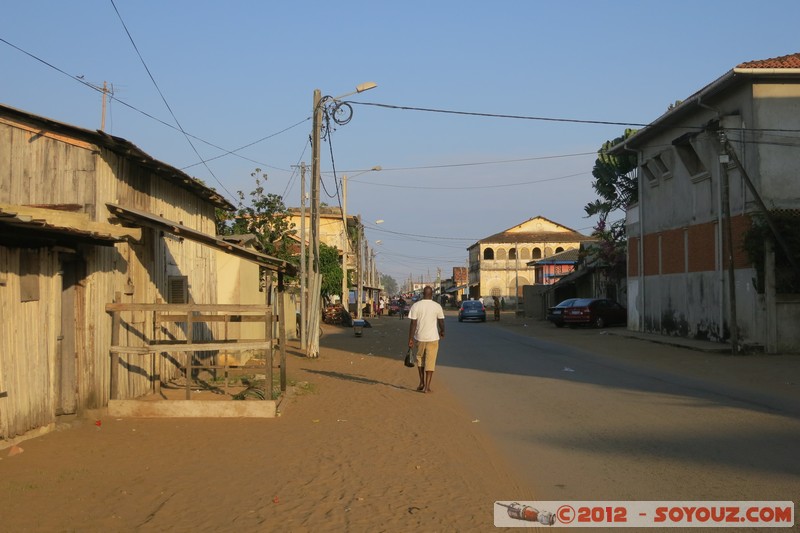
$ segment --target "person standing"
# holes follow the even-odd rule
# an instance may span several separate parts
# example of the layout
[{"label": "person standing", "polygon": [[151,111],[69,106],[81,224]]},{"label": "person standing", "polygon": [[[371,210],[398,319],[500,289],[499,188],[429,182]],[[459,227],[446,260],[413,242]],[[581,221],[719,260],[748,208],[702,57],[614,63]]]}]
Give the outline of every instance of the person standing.
[{"label": "person standing", "polygon": [[500,319],[500,301],[498,297],[493,295],[494,321],[499,321]]},{"label": "person standing", "polygon": [[433,289],[427,285],[423,290],[423,298],[412,305],[409,314],[410,323],[408,343],[409,348],[414,348],[416,343],[416,355],[420,381],[417,390],[424,393],[432,392],[430,386],[435,369],[439,345],[439,340],[445,336],[444,317],[442,306],[432,299]]},{"label": "person standing", "polygon": [[406,304],[405,300],[401,297],[399,300],[398,305],[399,310],[398,312],[400,320],[404,319],[405,313],[405,308]]}]

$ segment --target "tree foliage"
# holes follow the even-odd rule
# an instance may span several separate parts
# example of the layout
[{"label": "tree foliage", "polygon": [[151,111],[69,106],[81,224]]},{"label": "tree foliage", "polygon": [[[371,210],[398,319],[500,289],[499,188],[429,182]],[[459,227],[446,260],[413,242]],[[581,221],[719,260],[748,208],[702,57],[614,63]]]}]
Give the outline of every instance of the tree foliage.
[{"label": "tree foliage", "polygon": [[381,284],[386,292],[391,295],[397,294],[398,290],[398,285],[395,279],[391,276],[387,274],[380,274],[380,280]]},{"label": "tree foliage", "polygon": [[592,252],[597,263],[605,267],[609,274],[616,278],[623,277],[627,248],[624,215],[617,221],[609,223],[608,218],[613,213],[623,214],[628,206],[638,200],[638,181],[632,172],[638,163],[636,154],[631,152],[620,155],[608,154],[610,148],[628,139],[636,130],[626,129],[623,135],[603,144],[598,153],[592,173],[594,179],[592,185],[599,198],[585,205],[586,216],[598,216],[598,221],[592,234],[601,244]]},{"label": "tree foliage", "polygon": [[320,243],[320,271],[322,275],[322,281],[321,294],[323,298],[328,298],[333,295],[341,294],[342,286],[342,277],[343,273],[341,265],[340,253],[337,248]]},{"label": "tree foliage", "polygon": [[[757,276],[754,284],[757,291],[762,294],[765,289],[765,258],[767,241],[772,242],[775,255],[775,291],[780,294],[795,294],[800,293],[800,275],[792,269],[791,263],[783,248],[775,243],[775,237],[763,214],[757,214],[752,216],[752,224],[744,234],[741,246],[756,270]],[[800,263],[800,215],[796,212],[790,211],[772,210],[771,217],[778,231],[792,254],[795,263]]]},{"label": "tree foliage", "polygon": [[296,232],[290,220],[287,209],[280,195],[265,192],[264,185],[268,178],[267,174],[257,168],[250,174],[255,183],[255,188],[246,195],[241,191],[237,191],[238,199],[238,207],[234,213],[217,210],[217,232],[222,235],[243,234],[255,234],[265,254],[286,260],[293,260],[291,234]]}]

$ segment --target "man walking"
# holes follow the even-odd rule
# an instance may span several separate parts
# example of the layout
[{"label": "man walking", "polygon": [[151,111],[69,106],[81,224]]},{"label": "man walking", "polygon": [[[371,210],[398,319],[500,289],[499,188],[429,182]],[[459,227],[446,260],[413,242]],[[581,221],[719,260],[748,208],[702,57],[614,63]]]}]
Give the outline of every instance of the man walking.
[{"label": "man walking", "polygon": [[424,393],[432,392],[430,387],[438,353],[439,339],[445,337],[444,316],[442,306],[432,299],[433,291],[429,285],[423,289],[423,298],[412,305],[409,312],[410,326],[408,344],[409,348],[413,348],[416,342],[416,355],[420,381],[417,390]]}]

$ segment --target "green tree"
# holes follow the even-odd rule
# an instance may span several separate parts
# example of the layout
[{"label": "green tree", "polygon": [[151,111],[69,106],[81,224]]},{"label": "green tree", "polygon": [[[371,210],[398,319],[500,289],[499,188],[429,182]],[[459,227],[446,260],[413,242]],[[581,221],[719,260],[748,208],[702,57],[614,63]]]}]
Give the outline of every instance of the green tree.
[{"label": "green tree", "polygon": [[240,190],[236,192],[239,198],[237,210],[233,213],[217,210],[217,230],[219,234],[252,234],[257,237],[262,248],[266,254],[285,260],[294,260],[293,253],[293,241],[290,236],[296,231],[290,220],[288,212],[281,195],[266,193],[263,185],[268,179],[268,175],[257,168],[250,174],[255,182],[255,188],[246,195]]},{"label": "green tree", "polygon": [[395,279],[391,276],[387,274],[380,274],[380,281],[386,293],[392,295],[397,294],[398,290],[398,285]]},{"label": "green tree", "polygon": [[[619,279],[625,275],[627,244],[624,213],[627,207],[638,200],[638,181],[632,172],[638,165],[636,153],[626,152],[621,155],[612,155],[607,152],[611,147],[624,141],[637,131],[632,129],[626,129],[623,135],[603,144],[598,153],[592,173],[594,178],[592,185],[599,198],[584,207],[587,216],[599,216],[592,234],[600,243],[591,253],[596,261],[605,268],[611,277]],[[621,215],[620,219],[610,223],[608,219],[613,214]]]},{"label": "green tree", "polygon": [[339,249],[320,242],[320,272],[322,276],[321,293],[322,297],[327,299],[334,294],[341,294],[342,284],[342,275],[341,260],[339,254]]}]

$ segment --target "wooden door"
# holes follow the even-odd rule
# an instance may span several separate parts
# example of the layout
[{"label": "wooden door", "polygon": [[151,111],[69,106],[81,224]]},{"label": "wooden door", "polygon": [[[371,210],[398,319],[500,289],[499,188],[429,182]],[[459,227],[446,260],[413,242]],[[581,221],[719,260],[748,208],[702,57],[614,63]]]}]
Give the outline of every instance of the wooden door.
[{"label": "wooden door", "polygon": [[80,326],[83,322],[83,288],[82,283],[85,276],[85,263],[79,258],[71,255],[62,257],[61,261],[62,279],[60,332],[58,336],[58,345],[56,369],[56,415],[76,414],[78,385],[77,378],[77,365],[79,358],[79,353],[83,348],[80,332]]}]

